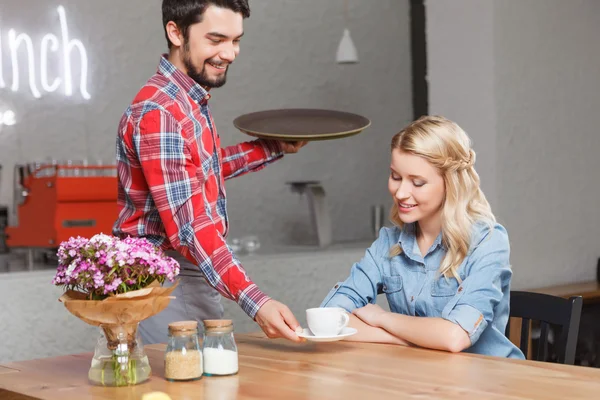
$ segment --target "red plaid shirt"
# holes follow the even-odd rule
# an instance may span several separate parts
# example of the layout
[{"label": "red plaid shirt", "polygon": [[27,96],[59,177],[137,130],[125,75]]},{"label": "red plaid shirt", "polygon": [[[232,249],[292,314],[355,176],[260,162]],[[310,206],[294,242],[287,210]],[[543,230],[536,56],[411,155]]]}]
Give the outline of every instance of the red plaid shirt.
[{"label": "red plaid shirt", "polygon": [[210,97],[206,90],[180,71],[163,56],[160,61],[157,72],[140,91],[121,119],[117,138],[118,196],[119,215],[112,232],[118,237],[131,236],[145,237],[164,250],[175,249],[199,267],[209,283],[224,296],[237,302],[252,319],[261,306],[269,299],[250,279],[226,243],[228,223],[224,180],[264,168],[266,164],[282,157],[281,147],[275,141],[257,140],[225,148],[220,148],[220,141],[207,102]]}]

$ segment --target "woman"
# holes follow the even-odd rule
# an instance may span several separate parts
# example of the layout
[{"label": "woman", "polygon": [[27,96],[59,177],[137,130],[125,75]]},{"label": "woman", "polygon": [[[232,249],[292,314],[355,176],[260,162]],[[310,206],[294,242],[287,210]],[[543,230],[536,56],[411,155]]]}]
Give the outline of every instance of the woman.
[{"label": "woman", "polygon": [[[350,325],[358,329],[358,333],[348,340],[405,344],[454,352],[464,351],[501,357],[524,358],[523,354],[504,334],[509,314],[509,299],[511,272],[509,261],[509,242],[506,230],[498,224],[480,187],[480,180],[474,168],[475,155],[467,135],[457,124],[442,117],[426,116],[412,123],[392,138],[391,168],[388,186],[394,201],[390,217],[396,227],[382,228],[378,238],[367,251],[363,259],[352,267],[349,278],[334,287],[322,303],[321,307],[341,307],[352,313]],[[386,295],[391,311],[387,312],[374,303],[381,292]]]}]

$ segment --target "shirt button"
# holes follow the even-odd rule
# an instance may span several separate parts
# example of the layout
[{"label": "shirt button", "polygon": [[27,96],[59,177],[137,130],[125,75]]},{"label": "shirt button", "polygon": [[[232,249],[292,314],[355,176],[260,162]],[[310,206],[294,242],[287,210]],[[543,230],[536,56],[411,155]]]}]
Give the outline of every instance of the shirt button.
[{"label": "shirt button", "polygon": [[206,100],[209,100],[211,97],[210,93],[209,95],[208,93],[205,97]]},{"label": "shirt button", "polygon": [[387,291],[387,286],[385,285],[383,285],[383,291]]},{"label": "shirt button", "polygon": [[411,296],[411,302],[415,301],[414,300],[414,296]]},{"label": "shirt button", "polygon": [[463,287],[461,285],[458,289],[458,291],[459,293],[463,291]]},{"label": "shirt button", "polygon": [[334,287],[334,289],[338,289],[339,287],[340,286],[336,284]]}]

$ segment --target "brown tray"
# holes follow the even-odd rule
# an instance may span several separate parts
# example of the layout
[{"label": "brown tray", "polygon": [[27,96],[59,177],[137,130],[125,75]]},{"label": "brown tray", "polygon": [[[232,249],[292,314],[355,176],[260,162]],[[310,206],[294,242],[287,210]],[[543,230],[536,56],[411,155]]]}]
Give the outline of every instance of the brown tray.
[{"label": "brown tray", "polygon": [[288,141],[306,141],[338,139],[358,134],[371,125],[370,120],[360,115],[340,111],[319,109],[279,109],[256,112],[240,116],[233,121],[234,126],[241,131],[255,137]]}]

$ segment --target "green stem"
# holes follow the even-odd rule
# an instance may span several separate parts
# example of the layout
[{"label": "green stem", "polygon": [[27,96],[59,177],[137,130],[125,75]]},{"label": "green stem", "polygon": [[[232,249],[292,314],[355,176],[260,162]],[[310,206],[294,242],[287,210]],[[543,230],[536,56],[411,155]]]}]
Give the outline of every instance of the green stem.
[{"label": "green stem", "polygon": [[134,383],[133,384],[137,383],[137,377],[136,364],[136,360],[132,359],[130,360],[130,364],[129,366],[131,375],[130,379],[130,383]]},{"label": "green stem", "polygon": [[119,356],[117,354],[113,354],[112,359],[113,374],[114,384],[116,386],[122,386],[121,382],[120,373],[120,368],[119,364],[118,359]]},{"label": "green stem", "polygon": [[[113,368],[114,381],[115,386],[126,386],[138,383],[137,382],[136,360],[129,357],[129,355],[123,355],[113,354],[112,360]],[[128,359],[127,363],[119,363],[119,357],[123,357],[127,356]],[[104,383],[104,377],[103,379],[103,385]]]}]

